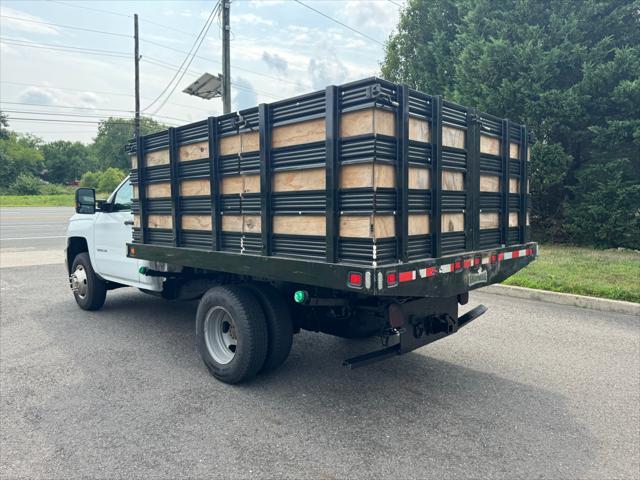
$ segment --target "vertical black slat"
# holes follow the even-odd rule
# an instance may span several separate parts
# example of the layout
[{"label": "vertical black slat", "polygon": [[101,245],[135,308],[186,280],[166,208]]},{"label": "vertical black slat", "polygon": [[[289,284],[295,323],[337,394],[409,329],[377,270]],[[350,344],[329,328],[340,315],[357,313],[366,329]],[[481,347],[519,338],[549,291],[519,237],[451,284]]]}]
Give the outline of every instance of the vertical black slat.
[{"label": "vertical black slat", "polygon": [[431,183],[432,196],[431,219],[432,255],[435,259],[441,256],[441,192],[442,160],[442,97],[438,95],[432,97],[432,160]]},{"label": "vertical black slat", "polygon": [[397,258],[404,262],[408,261],[408,224],[409,220],[408,203],[408,152],[409,130],[409,88],[405,85],[399,85],[397,93],[396,130],[397,145],[396,164],[396,179],[397,205],[396,220],[395,224],[396,228],[397,244]]},{"label": "vertical black slat", "polygon": [[520,128],[520,133],[521,143],[519,152],[520,170],[520,204],[519,227],[519,239],[520,243],[524,243],[528,241],[526,220],[528,205],[528,164],[527,160],[528,148],[528,132],[526,126],[522,125]]},{"label": "vertical black slat", "polygon": [[339,155],[338,151],[339,141],[339,94],[337,86],[328,86],[326,89],[325,105],[326,109],[325,126],[326,134],[325,144],[326,148],[326,261],[329,263],[335,263],[337,259],[337,242],[338,230],[337,226],[338,214],[338,199],[337,201],[339,172],[338,173]]},{"label": "vertical black slat", "polygon": [[178,167],[179,167],[179,148],[176,128],[170,127],[168,131],[169,141],[170,186],[171,190],[171,204],[172,226],[173,245],[176,247],[180,246],[181,218],[180,195],[180,183]]},{"label": "vertical black slat", "polygon": [[466,232],[466,245],[465,250],[470,251],[479,249],[479,215],[480,193],[480,173],[479,175],[480,155],[479,145],[480,139],[480,129],[479,118],[475,109],[469,109],[467,115],[467,157],[466,161],[467,165],[467,169],[465,181],[466,194],[466,200],[465,225],[467,225]]},{"label": "vertical black slat", "polygon": [[509,172],[510,140],[510,134],[509,130],[510,126],[510,121],[507,119],[502,119],[502,126],[501,163],[502,172],[501,181],[502,194],[501,199],[500,220],[501,244],[505,245],[508,243],[509,213]]},{"label": "vertical black slat", "polygon": [[272,235],[271,202],[271,133],[270,110],[268,105],[263,103],[258,106],[259,120],[260,169],[261,214],[262,255],[267,256],[271,255],[271,239]]},{"label": "vertical black slat", "polygon": [[209,117],[207,120],[209,153],[210,175],[211,216],[212,234],[212,250],[216,251],[220,250],[221,244],[219,207],[220,205],[219,165],[218,152],[217,121],[215,117]]},{"label": "vertical black slat", "polygon": [[147,215],[145,206],[146,202],[146,187],[145,183],[146,171],[146,161],[144,147],[144,137],[139,136],[137,139],[136,151],[138,167],[138,195],[140,218],[140,240],[144,245],[146,238]]}]

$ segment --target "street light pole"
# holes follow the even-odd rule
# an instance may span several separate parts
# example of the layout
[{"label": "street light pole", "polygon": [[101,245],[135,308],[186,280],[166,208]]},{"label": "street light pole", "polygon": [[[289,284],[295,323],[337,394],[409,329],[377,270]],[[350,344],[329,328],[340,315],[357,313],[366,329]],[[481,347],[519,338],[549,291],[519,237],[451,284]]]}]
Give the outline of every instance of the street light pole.
[{"label": "street light pole", "polygon": [[223,113],[230,113],[231,107],[231,96],[230,57],[230,4],[231,0],[222,0],[222,26],[223,30],[222,35],[222,46],[223,68],[222,74],[223,76],[223,90],[222,94],[223,104]]},{"label": "street light pole", "polygon": [[139,43],[138,20],[138,15],[134,13],[134,44],[135,66],[135,134],[136,142],[140,134],[140,94],[139,71]]}]

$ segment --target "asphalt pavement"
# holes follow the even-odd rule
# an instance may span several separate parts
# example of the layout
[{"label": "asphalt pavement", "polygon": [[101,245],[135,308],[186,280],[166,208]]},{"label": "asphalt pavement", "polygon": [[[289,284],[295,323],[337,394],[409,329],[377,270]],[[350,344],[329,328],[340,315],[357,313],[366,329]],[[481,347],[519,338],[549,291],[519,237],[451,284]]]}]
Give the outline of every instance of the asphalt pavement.
[{"label": "asphalt pavement", "polygon": [[223,384],[210,377],[196,352],[194,326],[196,303],[168,302],[128,288],[109,292],[103,311],[87,313],[75,306],[62,263],[0,269],[0,478],[132,478],[364,478],[578,478],[582,479],[639,478],[640,466],[640,318],[480,293],[471,294],[470,306],[483,302],[490,311],[455,335],[403,356],[352,371],[341,368],[341,360],[380,347],[374,340],[350,341],[308,331],[296,335],[290,358],[278,371],[237,387]]},{"label": "asphalt pavement", "polygon": [[12,208],[0,208],[0,267],[37,265],[61,261],[65,244],[65,237],[68,220],[74,213],[74,208],[58,207],[16,207]]}]

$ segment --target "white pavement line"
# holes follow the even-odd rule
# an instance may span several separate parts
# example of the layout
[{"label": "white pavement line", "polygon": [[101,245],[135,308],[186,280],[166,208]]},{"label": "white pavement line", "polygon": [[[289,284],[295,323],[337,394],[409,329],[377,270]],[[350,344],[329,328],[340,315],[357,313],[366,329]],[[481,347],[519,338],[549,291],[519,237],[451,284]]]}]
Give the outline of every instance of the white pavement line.
[{"label": "white pavement line", "polygon": [[60,236],[46,236],[26,237],[21,237],[5,238],[1,238],[0,241],[21,240],[25,240],[44,239],[65,238],[65,234]]},{"label": "white pavement line", "polygon": [[8,268],[55,264],[62,264],[64,261],[64,251],[60,250],[48,250],[38,251],[22,250],[24,251],[0,252],[0,268]]},{"label": "white pavement line", "polygon": [[522,287],[495,284],[480,289],[481,292],[512,297],[517,298],[535,300],[562,305],[567,305],[601,311],[619,313],[637,316],[640,320],[640,304],[629,302],[572,294],[531,289]]}]

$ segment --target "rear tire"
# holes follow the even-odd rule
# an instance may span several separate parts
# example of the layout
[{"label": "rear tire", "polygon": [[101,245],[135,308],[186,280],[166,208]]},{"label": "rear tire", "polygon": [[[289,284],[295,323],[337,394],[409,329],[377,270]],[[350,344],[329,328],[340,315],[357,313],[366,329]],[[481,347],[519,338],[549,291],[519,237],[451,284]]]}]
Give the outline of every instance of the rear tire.
[{"label": "rear tire", "polygon": [[282,365],[286,360],[292,348],[293,334],[293,324],[290,310],[281,293],[277,289],[270,285],[262,283],[245,284],[244,286],[253,292],[258,300],[264,312],[267,324],[268,334],[268,349],[265,361],[260,372],[264,373],[272,371]]},{"label": "rear tire", "polygon": [[96,275],[92,267],[89,254],[85,252],[77,254],[74,259],[71,270],[70,281],[76,302],[82,309],[91,311],[101,309],[104,304],[106,297],[106,283]]},{"label": "rear tire", "polygon": [[251,292],[238,286],[218,286],[207,291],[199,302],[196,318],[196,333],[198,350],[206,366],[212,375],[223,382],[232,384],[244,381],[254,376],[263,365],[267,354],[268,342],[268,335],[266,321],[258,301]]}]

